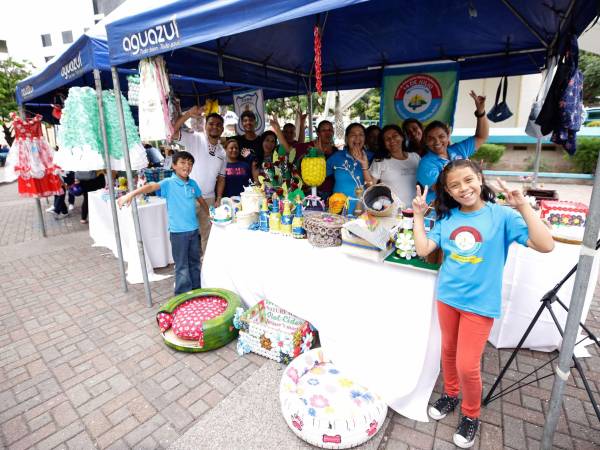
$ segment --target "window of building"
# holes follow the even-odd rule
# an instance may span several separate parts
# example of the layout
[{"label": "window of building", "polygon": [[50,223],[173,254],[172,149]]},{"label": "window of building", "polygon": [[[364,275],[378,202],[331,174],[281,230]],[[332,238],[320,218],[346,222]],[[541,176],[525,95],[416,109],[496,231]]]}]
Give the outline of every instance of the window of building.
[{"label": "window of building", "polygon": [[42,36],[41,34],[42,43],[43,47],[47,47],[52,46],[51,34],[43,34]]},{"label": "window of building", "polygon": [[63,31],[62,34],[62,40],[64,44],[72,43],[73,41],[73,35],[72,31]]},{"label": "window of building", "polygon": [[51,60],[54,56],[46,56],[45,58],[45,62],[47,62]]},{"label": "window of building", "polygon": [[7,44],[6,40],[0,40],[0,53],[8,53]]}]

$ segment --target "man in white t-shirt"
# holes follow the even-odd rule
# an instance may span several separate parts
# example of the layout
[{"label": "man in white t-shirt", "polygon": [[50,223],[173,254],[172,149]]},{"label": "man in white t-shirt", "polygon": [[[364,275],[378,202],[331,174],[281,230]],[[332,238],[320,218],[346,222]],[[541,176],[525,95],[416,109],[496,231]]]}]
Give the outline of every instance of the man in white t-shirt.
[{"label": "man in white t-shirt", "polygon": [[[194,106],[179,117],[174,124],[175,138],[180,131],[179,143],[184,146],[186,151],[192,154],[195,160],[190,176],[199,186],[208,205],[218,205],[221,200],[225,186],[225,172],[227,160],[225,152],[220,142],[220,138],[224,128],[223,117],[216,113],[209,114],[206,118],[205,131],[201,133],[181,129],[182,125],[190,118],[202,118],[203,108]],[[200,227],[202,257],[204,256],[211,228],[210,218],[204,209],[197,207],[196,211]]]}]

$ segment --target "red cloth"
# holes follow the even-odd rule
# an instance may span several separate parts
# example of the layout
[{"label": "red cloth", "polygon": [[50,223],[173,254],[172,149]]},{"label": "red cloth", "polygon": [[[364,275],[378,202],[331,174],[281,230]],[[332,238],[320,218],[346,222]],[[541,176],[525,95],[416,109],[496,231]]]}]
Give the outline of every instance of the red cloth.
[{"label": "red cloth", "polygon": [[189,300],[178,306],[173,313],[173,332],[182,339],[197,340],[202,341],[203,335],[203,323],[224,313],[229,303],[223,298],[212,296],[206,296]]},{"label": "red cloth", "polygon": [[482,387],[480,362],[494,319],[454,308],[439,301],[437,303],[439,320],[442,336],[442,368],[444,384],[444,392],[449,395],[455,397],[462,391],[462,399],[461,410],[464,415],[471,418],[478,418],[480,414]]}]

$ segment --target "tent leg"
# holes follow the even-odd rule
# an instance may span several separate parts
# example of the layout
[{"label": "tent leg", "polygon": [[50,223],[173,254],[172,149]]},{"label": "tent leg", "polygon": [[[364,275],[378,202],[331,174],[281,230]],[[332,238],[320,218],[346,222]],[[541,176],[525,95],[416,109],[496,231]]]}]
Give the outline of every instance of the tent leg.
[{"label": "tent leg", "polygon": [[128,290],[125,271],[124,262],[117,211],[115,200],[114,184],[107,139],[102,100],[102,88],[101,84],[100,73],[98,69],[94,69],[93,73],[98,104],[99,115],[101,134],[103,143],[105,164],[109,191],[114,232],[118,255],[119,263],[119,269],[123,292],[127,292]]},{"label": "tent leg", "polygon": [[554,435],[560,415],[562,399],[568,377],[580,321],[587,291],[594,257],[597,253],[596,249],[596,242],[600,228],[600,157],[597,163],[589,211],[586,221],[585,231],[568,314],[556,372],[553,385],[552,392],[543,432],[541,444],[542,449],[551,449]]},{"label": "tent leg", "polygon": [[[114,65],[111,70],[116,103],[120,126],[121,138],[129,190],[133,191],[134,187],[126,132],[118,73]],[[137,244],[145,290],[148,308],[152,306],[152,298],[150,289],[143,244],[136,199],[134,198],[131,204],[135,232],[137,240]]]},{"label": "tent leg", "polygon": [[[46,229],[45,224],[44,218],[41,205],[41,202],[39,198],[35,198],[36,208],[42,234],[43,237],[47,237]],[[18,108],[19,116],[20,116],[22,120],[26,120],[25,112],[23,107],[21,104]]]},{"label": "tent leg", "polygon": [[537,183],[541,160],[541,149],[542,143],[541,138],[538,137],[536,143],[536,150],[534,158],[534,165],[531,185],[533,189],[537,188]]}]

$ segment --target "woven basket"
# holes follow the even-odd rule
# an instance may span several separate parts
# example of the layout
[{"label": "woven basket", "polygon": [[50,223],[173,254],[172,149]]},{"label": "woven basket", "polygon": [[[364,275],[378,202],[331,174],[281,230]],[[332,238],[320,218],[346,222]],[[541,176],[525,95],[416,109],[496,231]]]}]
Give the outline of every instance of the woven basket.
[{"label": "woven basket", "polygon": [[341,232],[341,228],[347,220],[345,217],[338,215],[321,212],[309,214],[305,217],[304,227],[307,233],[308,240],[314,247],[329,247],[340,246],[342,243]]},{"label": "woven basket", "polygon": [[[362,200],[366,210],[370,215],[381,217],[388,217],[397,213],[399,205],[399,199],[393,192],[389,186],[380,183],[369,187],[364,192]],[[373,203],[381,196],[387,197],[391,201],[390,205],[382,210],[377,210],[372,207]]]}]

